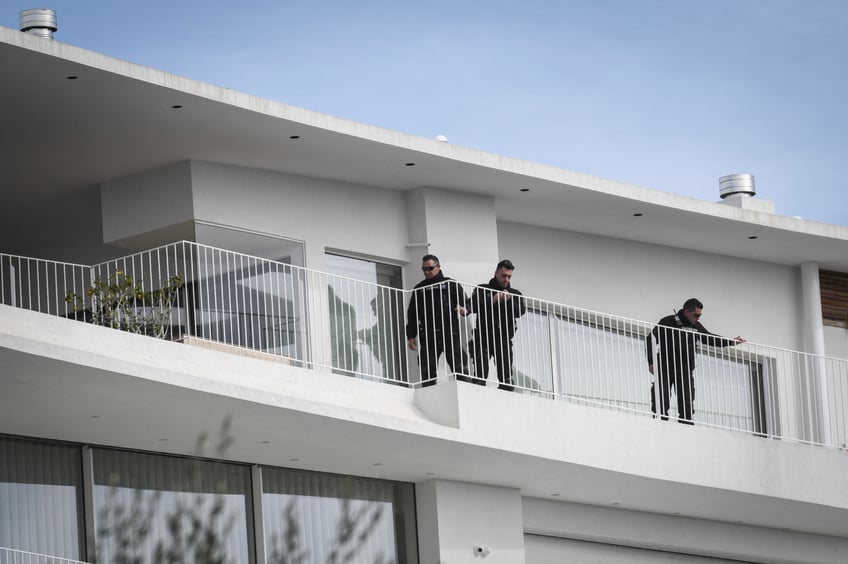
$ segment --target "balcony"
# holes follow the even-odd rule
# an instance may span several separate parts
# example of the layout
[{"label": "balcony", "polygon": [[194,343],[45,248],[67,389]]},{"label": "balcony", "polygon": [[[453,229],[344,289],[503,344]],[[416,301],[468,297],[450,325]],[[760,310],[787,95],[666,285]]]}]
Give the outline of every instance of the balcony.
[{"label": "balcony", "polygon": [[[407,352],[405,326],[408,312],[423,321],[432,317],[433,300],[410,300],[410,292],[187,242],[180,242],[93,266],[78,265],[0,254],[0,303],[9,306],[282,363],[311,370],[334,373],[412,389],[422,387],[416,354]],[[719,341],[699,343],[694,362],[694,425],[844,449],[848,438],[848,362],[755,343],[721,347]],[[654,324],[523,296],[513,304],[523,312],[516,323],[512,377],[515,393],[651,418],[652,377],[647,369],[646,342]],[[474,358],[483,339],[474,334],[477,313],[471,310],[467,316],[453,315],[447,322],[453,326],[438,335],[456,333],[462,349],[453,378],[486,385],[476,374]],[[676,389],[670,389],[670,419],[682,418],[675,408]],[[668,328],[667,339],[686,338],[680,330]],[[437,372],[446,380],[451,369],[442,361]],[[474,286],[462,285],[466,297],[473,294]],[[497,385],[495,368],[487,385]],[[504,347],[502,339],[488,348]],[[673,363],[689,363],[682,357]]]}]

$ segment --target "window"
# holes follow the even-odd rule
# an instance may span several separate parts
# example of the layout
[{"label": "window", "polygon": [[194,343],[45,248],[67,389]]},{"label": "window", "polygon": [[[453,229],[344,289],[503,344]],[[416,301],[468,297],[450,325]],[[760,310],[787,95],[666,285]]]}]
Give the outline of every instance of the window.
[{"label": "window", "polygon": [[[645,349],[645,336],[649,328],[641,324],[568,308],[558,312],[531,310],[520,320],[515,339],[515,363],[513,375],[518,385],[533,392],[563,397],[590,405],[611,406],[624,410],[645,413],[651,412],[650,382]],[[766,405],[767,390],[762,361],[733,349],[711,349],[703,346],[696,356],[694,416],[696,422],[760,433],[766,433],[766,416],[769,409]],[[673,388],[670,404],[673,412],[676,405]]]},{"label": "window", "polygon": [[325,254],[326,268],[330,275],[327,284],[332,366],[341,373],[363,374],[390,380],[407,381],[404,351],[403,301],[402,292],[395,290],[401,288],[401,267],[332,254]]},{"label": "window", "polygon": [[152,563],[163,562],[213,562],[217,561],[250,562],[253,558],[250,472],[247,466],[209,461],[113,450],[94,449],[94,495],[98,561]]},{"label": "window", "polygon": [[82,559],[82,527],[78,525],[82,520],[81,450],[77,447],[31,441],[15,440],[0,438],[0,546],[5,547],[74,559]]},{"label": "window", "polygon": [[416,552],[413,489],[411,485],[366,479],[275,469],[263,469],[263,491],[262,498],[266,556],[269,563],[302,562],[379,562],[387,564],[417,561]]}]

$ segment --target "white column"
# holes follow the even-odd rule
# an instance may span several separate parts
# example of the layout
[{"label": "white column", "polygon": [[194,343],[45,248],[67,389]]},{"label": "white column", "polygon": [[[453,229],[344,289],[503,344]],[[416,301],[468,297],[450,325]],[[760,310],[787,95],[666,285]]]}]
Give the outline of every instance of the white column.
[{"label": "white column", "polygon": [[819,266],[815,263],[809,262],[801,265],[802,312],[803,323],[802,328],[805,337],[806,351],[816,356],[811,365],[813,369],[811,381],[815,384],[815,389],[811,391],[811,407],[816,425],[815,433],[813,439],[825,444],[830,444],[831,440],[827,377],[826,372],[824,334],[822,318],[821,297],[819,278]]},{"label": "white column", "polygon": [[416,500],[420,559],[421,563],[470,564],[525,564],[524,537],[521,494],[519,490],[460,482],[433,480],[416,485]]}]

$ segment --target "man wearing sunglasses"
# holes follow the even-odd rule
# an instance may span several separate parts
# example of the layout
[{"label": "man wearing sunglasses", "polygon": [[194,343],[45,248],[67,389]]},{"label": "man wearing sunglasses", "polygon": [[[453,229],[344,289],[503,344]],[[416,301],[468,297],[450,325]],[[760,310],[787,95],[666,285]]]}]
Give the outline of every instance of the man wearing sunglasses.
[{"label": "man wearing sunglasses", "polygon": [[[646,344],[649,372],[656,377],[656,382],[651,384],[651,410],[656,416],[658,409],[662,420],[668,420],[670,388],[674,387],[677,399],[678,423],[693,425],[693,406],[695,390],[693,377],[696,347],[698,342],[713,347],[724,347],[744,343],[745,339],[739,336],[732,339],[727,339],[709,332],[699,321],[702,315],[703,305],[697,298],[690,298],[684,304],[682,309],[673,315],[662,318],[646,338]],[[655,358],[658,366],[655,371]]]},{"label": "man wearing sunglasses", "polygon": [[468,315],[468,299],[461,285],[442,273],[438,257],[428,254],[422,258],[422,269],[425,279],[416,285],[412,294],[407,313],[406,333],[409,349],[419,352],[422,386],[428,386],[436,383],[438,359],[444,353],[451,372],[462,375],[467,374],[467,356],[461,342],[460,329],[461,322],[460,317]]}]

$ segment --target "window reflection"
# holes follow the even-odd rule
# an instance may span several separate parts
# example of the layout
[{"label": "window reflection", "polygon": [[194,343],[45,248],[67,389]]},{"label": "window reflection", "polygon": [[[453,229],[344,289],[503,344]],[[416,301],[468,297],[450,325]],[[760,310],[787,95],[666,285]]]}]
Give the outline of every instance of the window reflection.
[{"label": "window reflection", "polygon": [[[523,389],[551,395],[560,395],[592,405],[610,406],[645,413],[650,413],[649,375],[646,368],[644,327],[637,324],[594,316],[583,317],[537,311],[530,311],[520,320],[514,343],[516,357],[513,376]],[[759,360],[745,357],[736,351],[702,349],[696,356],[695,383],[695,421],[712,425],[743,429],[759,433],[765,433],[767,411],[764,366]],[[672,396],[671,406],[676,404]]]},{"label": "window reflection", "polygon": [[406,366],[404,360],[403,306],[401,292],[392,290],[401,287],[401,271],[399,267],[366,260],[327,254],[325,258],[327,271],[336,276],[328,277],[327,289],[330,318],[330,336],[333,367],[343,373],[359,373],[394,380],[406,381]]},{"label": "window reflection", "polygon": [[79,448],[45,443],[4,439],[0,437],[0,546],[14,549],[58,556],[74,559],[81,559],[81,529],[78,525],[82,518],[81,497],[81,464]]},{"label": "window reflection", "polygon": [[408,542],[403,530],[414,531],[411,500],[412,486],[339,476],[311,474],[273,469],[263,471],[263,518],[265,526],[266,556],[270,564],[301,562],[355,562],[389,564],[409,561],[408,553],[414,553],[414,542]]},{"label": "window reflection", "polygon": [[156,455],[96,449],[94,453],[94,494],[98,561],[108,562],[136,562],[140,564],[166,562],[249,562],[253,553],[248,532],[252,527],[249,498],[250,486],[249,471],[245,466]]}]

